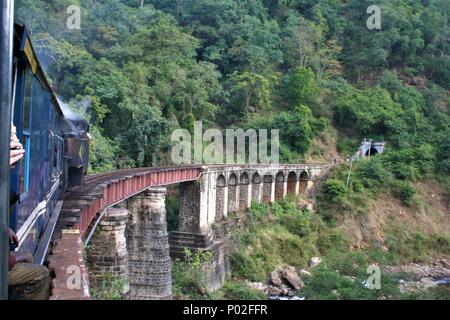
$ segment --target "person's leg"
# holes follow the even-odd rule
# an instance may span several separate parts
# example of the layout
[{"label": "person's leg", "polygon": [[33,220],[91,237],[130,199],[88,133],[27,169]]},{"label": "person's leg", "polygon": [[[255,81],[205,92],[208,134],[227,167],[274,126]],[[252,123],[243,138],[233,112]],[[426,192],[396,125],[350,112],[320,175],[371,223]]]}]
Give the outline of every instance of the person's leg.
[{"label": "person's leg", "polygon": [[48,269],[44,266],[26,263],[17,263],[8,274],[8,285],[10,289],[10,299],[42,300],[48,299],[50,292],[50,278]]}]

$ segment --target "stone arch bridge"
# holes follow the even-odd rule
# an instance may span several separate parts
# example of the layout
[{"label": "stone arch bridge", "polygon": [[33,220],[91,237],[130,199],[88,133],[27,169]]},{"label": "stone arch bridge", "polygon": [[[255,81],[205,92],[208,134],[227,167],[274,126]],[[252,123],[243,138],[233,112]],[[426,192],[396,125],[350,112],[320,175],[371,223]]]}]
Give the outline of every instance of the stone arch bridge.
[{"label": "stone arch bridge", "polygon": [[[53,247],[47,259],[50,268],[55,276],[53,282],[52,299],[89,299],[89,283],[98,283],[108,277],[124,279],[124,291],[129,299],[171,299],[171,258],[181,256],[185,247],[196,250],[209,250],[213,253],[212,266],[209,284],[210,289],[217,288],[223,280],[228,268],[225,245],[214,237],[213,224],[226,220],[230,213],[248,209],[253,201],[260,203],[272,203],[291,194],[307,193],[314,183],[330,166],[326,164],[311,163],[307,164],[253,165],[222,165],[144,168],[123,170],[87,177],[84,185],[73,190],[66,196],[58,219],[53,237]],[[166,186],[179,184],[180,205],[178,227],[169,237],[167,230],[165,202]]]}]

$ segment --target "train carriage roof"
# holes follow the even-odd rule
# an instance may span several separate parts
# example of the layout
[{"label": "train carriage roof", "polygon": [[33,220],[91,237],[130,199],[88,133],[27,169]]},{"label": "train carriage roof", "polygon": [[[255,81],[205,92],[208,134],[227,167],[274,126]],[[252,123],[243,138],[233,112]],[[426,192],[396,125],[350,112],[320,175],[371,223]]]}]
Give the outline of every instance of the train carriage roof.
[{"label": "train carriage roof", "polygon": [[44,88],[50,93],[52,102],[58,112],[62,115],[64,114],[56,96],[54,92],[51,87],[46,75],[38,59],[27,30],[26,26],[18,24],[15,24],[14,27],[14,54],[17,56],[23,55],[27,62],[33,74],[37,76]]}]

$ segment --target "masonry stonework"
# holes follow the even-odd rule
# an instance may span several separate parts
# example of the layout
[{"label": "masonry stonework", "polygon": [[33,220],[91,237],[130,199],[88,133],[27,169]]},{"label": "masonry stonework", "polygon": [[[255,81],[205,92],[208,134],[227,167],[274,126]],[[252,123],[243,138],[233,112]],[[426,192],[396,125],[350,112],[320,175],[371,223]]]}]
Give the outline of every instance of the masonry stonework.
[{"label": "masonry stonework", "polygon": [[239,211],[244,211],[251,206],[252,194],[252,184],[247,181],[240,184],[239,207]]},{"label": "masonry stonework", "polygon": [[127,232],[127,244],[129,255],[129,277],[130,287],[128,299],[133,300],[166,300],[172,298],[172,282],[170,252],[167,229],[165,202],[165,197],[166,189],[160,187],[148,189],[128,200],[129,218]]},{"label": "masonry stonework", "polygon": [[228,187],[226,186],[218,186],[220,185],[216,186],[216,207],[215,222],[221,221],[222,220],[227,217]]},{"label": "masonry stonework", "polygon": [[252,179],[252,200],[258,203],[261,203],[262,195],[262,189],[263,185],[260,177],[258,174],[255,174]]},{"label": "masonry stonework", "polygon": [[89,281],[92,286],[99,288],[107,284],[107,282],[118,280],[123,283],[123,295],[128,291],[128,254],[126,246],[125,232],[128,210],[123,207],[112,207],[106,209],[106,213],[99,223],[96,231],[91,239],[87,252],[87,262],[89,269]]},{"label": "masonry stonework", "polygon": [[262,201],[265,203],[269,203],[271,204],[275,202],[275,185],[274,180],[272,175],[265,175],[263,178],[263,186]]}]

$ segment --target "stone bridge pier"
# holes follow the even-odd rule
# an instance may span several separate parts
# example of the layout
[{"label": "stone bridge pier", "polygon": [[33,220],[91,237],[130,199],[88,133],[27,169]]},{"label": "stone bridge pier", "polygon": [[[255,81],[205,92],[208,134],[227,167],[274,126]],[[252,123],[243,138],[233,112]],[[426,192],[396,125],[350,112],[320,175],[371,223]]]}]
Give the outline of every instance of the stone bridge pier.
[{"label": "stone bridge pier", "polygon": [[133,300],[166,300],[171,299],[172,295],[171,289],[172,279],[166,216],[165,201],[166,188],[151,188],[128,200],[128,208],[130,212],[127,228],[127,245],[129,261],[129,273],[130,289],[128,297]]},{"label": "stone bridge pier", "polygon": [[148,189],[122,203],[118,206],[107,208],[92,238],[87,255],[90,283],[96,287],[100,287],[117,280],[123,284],[123,293],[126,298],[132,300],[167,300],[172,298],[171,286],[172,280],[166,217],[165,200],[166,188],[161,187]]}]

